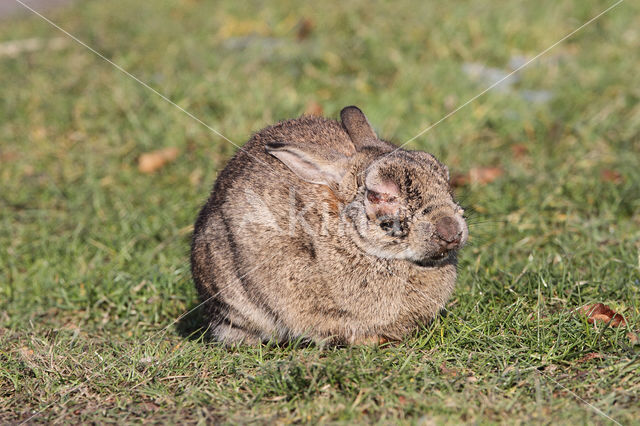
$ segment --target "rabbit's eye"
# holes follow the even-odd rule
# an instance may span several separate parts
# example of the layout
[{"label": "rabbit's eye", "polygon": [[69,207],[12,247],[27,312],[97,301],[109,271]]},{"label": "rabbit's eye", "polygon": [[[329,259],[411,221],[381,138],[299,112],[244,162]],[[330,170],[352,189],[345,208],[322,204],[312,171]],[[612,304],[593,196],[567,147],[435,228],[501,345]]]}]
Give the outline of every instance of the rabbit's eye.
[{"label": "rabbit's eye", "polygon": [[367,194],[366,195],[369,202],[376,204],[383,202],[389,203],[393,203],[396,202],[397,198],[396,197],[391,195],[370,190],[367,190]]},{"label": "rabbit's eye", "polygon": [[393,221],[391,220],[385,220],[380,223],[380,227],[386,232],[388,232],[392,230],[393,228]]},{"label": "rabbit's eye", "polygon": [[376,204],[382,201],[381,194],[377,192],[368,190],[367,193],[367,199],[372,203]]}]

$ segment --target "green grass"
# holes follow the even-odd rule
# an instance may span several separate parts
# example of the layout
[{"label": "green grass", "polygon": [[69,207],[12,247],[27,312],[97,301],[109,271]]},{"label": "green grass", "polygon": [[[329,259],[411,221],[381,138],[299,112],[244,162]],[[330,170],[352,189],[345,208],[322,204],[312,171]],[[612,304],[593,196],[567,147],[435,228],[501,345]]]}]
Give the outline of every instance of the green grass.
[{"label": "green grass", "polygon": [[[289,422],[513,423],[609,423],[595,408],[624,424],[640,417],[640,348],[631,344],[625,328],[595,327],[571,311],[587,303],[604,302],[623,314],[635,332],[640,322],[640,6],[628,0],[526,68],[510,91],[492,90],[409,145],[435,153],[458,174],[476,167],[500,166],[505,174],[494,182],[458,188],[458,196],[475,213],[470,220],[471,242],[461,255],[459,282],[446,314],[399,345],[329,349],[295,346],[227,349],[197,338],[197,317],[171,323],[198,303],[187,263],[191,225],[215,178],[235,148],[72,40],[62,50],[43,49],[0,59],[0,422],[20,422],[39,412],[32,422],[168,421]],[[278,120],[299,116],[310,102],[319,103],[334,118],[343,105],[361,105],[380,134],[400,144],[483,90],[490,83],[472,80],[462,69],[466,62],[506,69],[513,55],[534,56],[613,3],[602,1],[495,1],[374,3],[366,1],[301,5],[295,2],[250,3],[185,1],[117,2],[88,1],[46,13],[58,24],[240,145],[259,129]],[[0,41],[65,36],[34,15],[1,23]],[[152,176],[138,173],[136,160],[141,153],[170,145],[181,149],[178,159]],[[521,97],[526,90],[546,90],[554,96],[548,103],[535,104]],[[304,17],[316,24],[307,39],[296,39],[297,23]],[[605,170],[616,170],[621,179],[602,179]],[[515,155],[513,145],[529,148],[525,155]]]}]

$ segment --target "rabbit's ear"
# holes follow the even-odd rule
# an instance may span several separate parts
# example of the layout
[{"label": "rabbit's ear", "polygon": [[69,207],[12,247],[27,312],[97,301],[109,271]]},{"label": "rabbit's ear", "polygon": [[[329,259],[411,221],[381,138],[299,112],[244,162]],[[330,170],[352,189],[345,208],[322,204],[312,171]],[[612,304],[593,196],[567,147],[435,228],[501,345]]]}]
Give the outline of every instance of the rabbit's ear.
[{"label": "rabbit's ear", "polygon": [[265,146],[267,152],[277,158],[299,177],[305,181],[311,183],[332,186],[340,183],[347,170],[348,159],[345,157],[334,159],[327,159],[309,150],[305,150],[298,147],[281,143],[270,143]]},{"label": "rabbit's ear", "polygon": [[375,142],[378,138],[369,122],[363,112],[357,106],[350,106],[343,108],[340,114],[341,120],[344,127],[349,135],[357,150],[364,146]]}]

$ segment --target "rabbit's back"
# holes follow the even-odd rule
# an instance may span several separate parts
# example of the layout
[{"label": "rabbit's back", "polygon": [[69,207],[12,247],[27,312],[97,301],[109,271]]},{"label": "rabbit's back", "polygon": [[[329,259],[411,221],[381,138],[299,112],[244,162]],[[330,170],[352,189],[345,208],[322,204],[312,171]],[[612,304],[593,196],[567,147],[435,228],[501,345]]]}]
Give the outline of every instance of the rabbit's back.
[{"label": "rabbit's back", "polygon": [[[296,318],[281,318],[293,315],[282,300],[298,292],[289,285],[297,273],[304,272],[307,283],[316,272],[315,258],[317,254],[307,235],[296,228],[320,225],[311,212],[295,220],[296,209],[304,209],[309,199],[328,196],[329,206],[337,210],[337,202],[325,188],[303,184],[284,164],[265,152],[265,144],[283,141],[305,145],[313,145],[318,149],[351,155],[349,136],[337,121],[316,117],[303,117],[296,120],[288,120],[262,130],[254,135],[234,156],[219,175],[208,200],[196,220],[192,245],[192,269],[195,282],[206,312],[212,320],[211,328],[216,338],[234,341],[237,335],[249,340],[248,335],[260,340],[269,338],[268,332],[280,338],[289,337],[290,329],[284,323],[296,322]],[[317,294],[317,300],[322,301],[322,294]]]}]

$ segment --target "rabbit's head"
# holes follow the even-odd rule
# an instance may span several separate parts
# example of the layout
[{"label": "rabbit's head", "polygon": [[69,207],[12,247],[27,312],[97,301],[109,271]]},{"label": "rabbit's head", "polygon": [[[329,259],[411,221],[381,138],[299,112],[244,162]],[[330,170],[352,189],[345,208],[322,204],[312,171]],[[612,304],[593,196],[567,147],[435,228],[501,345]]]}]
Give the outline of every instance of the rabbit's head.
[{"label": "rabbit's head", "polygon": [[466,224],[462,216],[463,211],[454,201],[450,190],[448,169],[434,157],[426,152],[398,150],[379,156],[372,161],[361,171],[356,198],[348,205],[345,212],[351,219],[356,232],[355,239],[359,246],[377,257],[408,260],[426,266],[434,266],[447,261],[467,241],[468,233]]},{"label": "rabbit's head", "polygon": [[341,116],[342,124],[353,144],[352,155],[346,155],[335,152],[322,152],[320,147],[310,146],[301,147],[285,143],[272,143],[267,145],[267,151],[279,159],[291,170],[306,182],[328,186],[343,204],[340,212],[346,232],[363,251],[380,258],[407,260],[423,266],[435,266],[455,260],[455,252],[465,244],[468,237],[468,230],[459,205],[455,203],[450,188],[448,168],[427,152],[398,149],[378,138],[363,113],[354,106],[342,109]]}]

